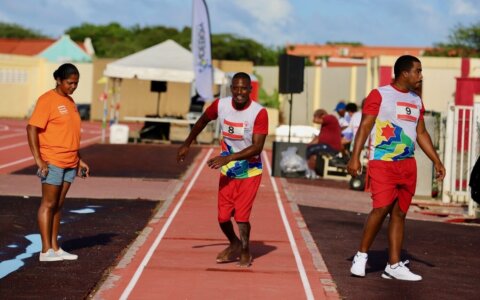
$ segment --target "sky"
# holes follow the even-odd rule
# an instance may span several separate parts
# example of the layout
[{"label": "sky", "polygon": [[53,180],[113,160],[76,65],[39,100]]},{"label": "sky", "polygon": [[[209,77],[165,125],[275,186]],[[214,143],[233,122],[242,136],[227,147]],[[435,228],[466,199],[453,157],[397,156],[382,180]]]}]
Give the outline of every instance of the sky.
[{"label": "sky", "polygon": [[[327,42],[357,42],[371,46],[432,46],[436,43],[448,42],[448,36],[457,25],[468,26],[480,23],[480,0],[298,0],[206,0],[209,12],[212,33],[230,33],[242,37],[251,38],[267,46],[284,46],[288,44],[323,44]],[[66,29],[86,23],[101,25],[116,22],[127,28],[138,24],[142,27],[158,25],[174,27],[178,29],[191,25],[192,13],[192,0],[0,0],[0,22],[14,23],[37,31],[53,38],[59,38]]]}]

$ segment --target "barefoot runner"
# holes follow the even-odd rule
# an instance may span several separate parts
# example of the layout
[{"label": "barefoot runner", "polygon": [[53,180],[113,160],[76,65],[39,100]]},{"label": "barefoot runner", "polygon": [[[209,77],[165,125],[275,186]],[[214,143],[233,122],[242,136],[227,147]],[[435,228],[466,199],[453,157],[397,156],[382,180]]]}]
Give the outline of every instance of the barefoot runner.
[{"label": "barefoot runner", "polygon": [[[251,82],[249,75],[245,73],[235,73],[230,87],[232,96],[215,100],[195,124],[186,140],[179,149],[177,155],[177,162],[183,161],[189,150],[191,144],[210,121],[215,119],[219,120],[223,137],[221,143],[222,151],[220,155],[210,159],[207,163],[211,169],[221,169],[218,197],[218,219],[221,230],[229,240],[230,245],[218,254],[216,259],[217,263],[229,262],[240,257],[239,264],[243,268],[251,265],[252,257],[249,248],[250,224],[249,219],[253,203],[261,181],[262,167],[261,154],[268,131],[268,117],[265,108],[250,98]],[[231,219],[233,217],[238,226],[240,237],[236,236]]]}]

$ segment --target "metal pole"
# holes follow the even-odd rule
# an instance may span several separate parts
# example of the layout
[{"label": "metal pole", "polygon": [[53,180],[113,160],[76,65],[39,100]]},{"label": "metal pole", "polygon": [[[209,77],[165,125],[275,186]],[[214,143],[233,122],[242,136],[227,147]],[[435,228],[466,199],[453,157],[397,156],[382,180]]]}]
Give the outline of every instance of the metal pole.
[{"label": "metal pole", "polygon": [[293,95],[291,92],[290,96],[289,103],[290,108],[289,106],[289,124],[288,139],[288,143],[290,143],[291,131],[292,115],[292,103]]},{"label": "metal pole", "polygon": [[451,197],[452,181],[455,179],[454,174],[455,172],[452,166],[453,145],[454,141],[453,137],[454,133],[454,128],[455,106],[450,103],[448,107],[447,116],[447,121],[445,133],[445,139],[444,164],[446,171],[446,176],[443,181],[442,194],[442,203],[451,203]]}]

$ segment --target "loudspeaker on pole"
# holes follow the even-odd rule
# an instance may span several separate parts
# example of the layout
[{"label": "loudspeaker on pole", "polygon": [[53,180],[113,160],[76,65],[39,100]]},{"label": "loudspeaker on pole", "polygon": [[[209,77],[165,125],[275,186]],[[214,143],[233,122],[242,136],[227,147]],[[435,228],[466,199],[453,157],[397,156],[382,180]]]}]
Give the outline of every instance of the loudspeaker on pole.
[{"label": "loudspeaker on pole", "polygon": [[304,76],[305,58],[301,57],[284,54],[279,56],[279,93],[284,94],[299,93],[303,92],[304,80]]}]

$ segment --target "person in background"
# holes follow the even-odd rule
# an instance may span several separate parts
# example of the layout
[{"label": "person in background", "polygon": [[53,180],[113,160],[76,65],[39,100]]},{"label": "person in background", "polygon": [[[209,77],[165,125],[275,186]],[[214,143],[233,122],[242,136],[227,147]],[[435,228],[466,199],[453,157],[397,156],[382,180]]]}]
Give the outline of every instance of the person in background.
[{"label": "person in background", "polygon": [[88,178],[90,168],[79,156],[81,120],[74,101],[70,96],[78,86],[80,73],[77,68],[72,64],[67,63],[60,66],[53,74],[56,85],[54,89],[48,91],[39,97],[27,126],[27,134],[29,146],[38,169],[37,174],[40,178],[42,189],[42,199],[37,215],[42,244],[42,249],[38,259],[42,262],[46,262],[66,260],[76,260],[79,256],[67,252],[61,248],[58,242],[58,236],[62,209],[68,191],[76,175]]},{"label": "person in background", "polygon": [[436,173],[437,180],[443,180],[445,173],[445,169],[436,152],[426,128],[423,117],[425,109],[422,100],[415,92],[422,85],[422,66],[420,60],[413,56],[405,55],[398,58],[394,65],[394,71],[395,77],[393,83],[376,89],[372,90],[365,100],[360,126],[355,138],[352,155],[347,167],[348,172],[353,176],[358,176],[361,172],[360,154],[369,135],[371,139],[372,148],[368,164],[368,173],[373,207],[367,218],[358,250],[354,257],[350,271],[355,276],[364,277],[369,250],[387,215],[390,215],[388,230],[388,261],[381,278],[414,281],[422,280],[421,276],[412,272],[407,266],[408,261],[402,261],[400,257],[403,243],[406,216],[416,189],[417,168],[414,157],[415,141],[419,145],[426,155],[432,160]]},{"label": "person in background", "polygon": [[[210,168],[221,170],[218,195],[218,221],[221,229],[229,241],[229,246],[218,254],[216,258],[217,263],[229,262],[239,257],[239,267],[249,267],[252,262],[252,256],[250,252],[249,245],[251,226],[249,221],[252,208],[261,180],[263,168],[261,156],[268,130],[268,117],[266,109],[249,97],[252,89],[251,80],[248,74],[241,72],[235,74],[230,87],[232,96],[215,100],[206,110],[195,124],[188,136],[177,152],[177,162],[182,162],[188,153],[191,144],[211,120],[219,119],[223,138],[221,142],[222,151],[220,155],[209,159],[207,163]],[[236,235],[231,220],[232,216],[237,223],[240,237]]]},{"label": "person in background", "polygon": [[364,105],[366,98],[364,98],[361,103],[360,108],[360,109],[353,113],[350,119],[350,123],[349,126],[352,133],[352,141],[354,141],[356,135],[361,121],[362,113],[362,109]]},{"label": "person in background", "polygon": [[357,111],[358,109],[356,104],[351,102],[351,103],[346,104],[346,108],[345,119],[348,120],[348,126],[344,129],[342,131],[342,142],[343,148],[345,151],[344,153],[346,157],[349,157],[350,146],[353,139],[353,130],[351,125],[353,116]]},{"label": "person in background", "polygon": [[346,115],[346,104],[343,100],[338,102],[334,110],[338,115],[338,121],[340,125],[342,131],[348,127],[349,121],[349,117],[347,113]]},{"label": "person in background", "polygon": [[307,146],[306,153],[308,170],[307,168],[306,178],[312,179],[319,178],[315,171],[317,156],[323,154],[335,155],[341,151],[342,151],[341,136],[341,131],[339,123],[336,117],[327,113],[325,109],[319,109],[314,112],[313,119],[313,123],[321,125],[321,127],[319,135],[314,137],[311,142]]}]

